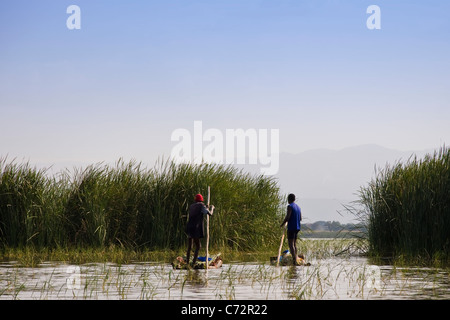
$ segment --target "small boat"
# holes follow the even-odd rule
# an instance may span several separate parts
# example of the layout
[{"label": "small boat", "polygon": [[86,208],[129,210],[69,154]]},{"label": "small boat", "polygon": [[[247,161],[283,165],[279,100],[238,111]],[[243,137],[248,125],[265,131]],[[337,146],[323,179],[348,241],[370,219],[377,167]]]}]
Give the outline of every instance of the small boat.
[{"label": "small boat", "polygon": [[[283,266],[287,266],[291,265],[291,267],[294,263],[293,262],[292,254],[288,251],[290,250],[285,250],[280,256],[280,258],[279,265]],[[309,266],[311,265],[308,261],[307,263],[303,254],[301,254],[297,256],[297,265],[300,266]],[[277,257],[270,257],[270,262],[273,266],[277,264],[277,258],[279,257],[275,256]]]},{"label": "small boat", "polygon": [[[189,265],[186,261],[186,257],[177,256],[172,263],[173,268],[176,269],[206,269],[206,258],[207,257],[203,256],[198,257],[196,262],[193,266],[192,264],[192,260]],[[216,269],[221,267],[223,262],[221,257],[219,253],[208,258],[208,269]]]}]

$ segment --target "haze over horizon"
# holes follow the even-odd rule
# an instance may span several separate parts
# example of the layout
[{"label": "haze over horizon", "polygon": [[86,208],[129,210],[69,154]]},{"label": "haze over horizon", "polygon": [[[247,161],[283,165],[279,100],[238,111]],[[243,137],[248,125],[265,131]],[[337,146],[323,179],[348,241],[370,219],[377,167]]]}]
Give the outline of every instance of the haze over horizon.
[{"label": "haze over horizon", "polygon": [[[373,144],[359,145],[338,150],[324,149],[314,149],[294,154],[284,152],[280,153],[280,171],[274,176],[278,181],[282,194],[295,193],[302,208],[304,223],[309,223],[320,220],[327,221],[338,221],[342,223],[354,222],[355,218],[344,210],[344,205],[351,205],[353,201],[358,199],[357,194],[358,190],[369,182],[375,175],[375,168],[381,169],[388,165],[392,165],[398,162],[406,162],[410,157],[415,156],[420,159],[428,153],[432,153],[438,149],[410,151],[395,150]],[[57,162],[53,163],[38,163],[30,159],[21,159],[39,168],[47,169],[49,174],[54,175],[67,170],[71,172],[82,169],[89,165],[95,165],[96,163]],[[236,167],[252,174],[259,174],[259,165],[247,165],[235,165]],[[144,168],[154,168],[157,163],[146,163],[136,159],[131,159],[141,163]],[[104,160],[101,164],[114,165],[120,159],[116,159],[110,162]],[[15,161],[20,162],[21,158]]]},{"label": "haze over horizon", "polygon": [[[180,127],[192,132],[194,121],[201,120],[205,129],[279,129],[280,168],[277,175],[284,188],[298,192],[304,200],[308,219],[336,216],[325,212],[335,211],[335,205],[319,208],[327,201],[351,200],[355,186],[373,173],[373,163],[391,157],[396,152],[358,154],[350,161],[346,149],[364,145],[377,145],[390,150],[409,151],[435,150],[450,141],[450,90],[450,2],[442,0],[420,1],[338,1],[316,0],[296,1],[240,0],[98,1],[43,1],[5,0],[0,2],[0,157],[14,158],[45,166],[55,164],[55,169],[101,162],[113,163],[120,159],[141,161],[150,167],[161,157],[168,157],[174,145],[170,135]],[[374,4],[380,7],[381,29],[369,29],[367,8]],[[68,29],[71,14],[66,11],[71,4],[80,7],[80,29]],[[288,178],[293,169],[299,181]]]}]

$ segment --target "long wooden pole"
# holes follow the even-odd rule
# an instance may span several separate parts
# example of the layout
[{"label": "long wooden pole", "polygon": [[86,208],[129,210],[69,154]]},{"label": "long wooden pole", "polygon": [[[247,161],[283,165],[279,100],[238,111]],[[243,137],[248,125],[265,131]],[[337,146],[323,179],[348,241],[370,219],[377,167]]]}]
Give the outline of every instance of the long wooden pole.
[{"label": "long wooden pole", "polygon": [[281,253],[281,251],[285,235],[285,228],[283,228],[283,234],[282,236],[280,245],[277,258],[277,263],[276,265],[278,268],[280,259]]},{"label": "long wooden pole", "polygon": [[[207,231],[206,248],[206,269],[208,269],[209,265],[209,214],[207,214]],[[208,186],[207,204],[207,208],[209,211],[210,201],[210,186]]]}]

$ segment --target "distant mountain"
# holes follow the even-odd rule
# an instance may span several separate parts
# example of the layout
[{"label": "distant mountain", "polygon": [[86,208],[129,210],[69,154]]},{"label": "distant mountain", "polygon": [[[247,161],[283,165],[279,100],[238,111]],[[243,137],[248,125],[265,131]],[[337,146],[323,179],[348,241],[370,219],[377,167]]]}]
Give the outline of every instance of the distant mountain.
[{"label": "distant mountain", "polygon": [[[349,222],[354,218],[345,214],[342,205],[357,199],[357,194],[361,186],[365,186],[375,176],[375,168],[383,168],[388,164],[394,164],[399,161],[406,161],[414,154],[420,157],[424,156],[427,152],[400,151],[386,148],[377,145],[369,144],[337,150],[319,149],[307,151],[298,154],[280,153],[280,168],[277,176],[283,193],[296,193],[305,221],[330,220],[335,220],[343,222]],[[336,211],[342,211],[342,216]]]},{"label": "distant mountain", "polygon": [[[279,160],[279,173],[274,176],[278,179],[282,194],[293,193],[297,195],[299,204],[302,210],[304,223],[321,220],[328,221],[338,221],[342,223],[347,223],[352,221],[354,217],[346,213],[343,206],[357,199],[357,194],[361,186],[365,186],[375,176],[375,168],[384,168],[387,163],[393,164],[399,161],[407,161],[414,153],[419,158],[434,150],[416,151],[399,151],[372,144],[368,144],[338,150],[320,149],[311,150],[295,154],[281,152]],[[87,164],[79,162],[62,161],[52,164],[39,163],[41,167],[50,167],[49,173],[55,173],[66,168],[71,170],[75,167],[86,166]],[[241,168],[251,173],[259,174],[259,167],[254,165],[236,165],[236,167]]]}]

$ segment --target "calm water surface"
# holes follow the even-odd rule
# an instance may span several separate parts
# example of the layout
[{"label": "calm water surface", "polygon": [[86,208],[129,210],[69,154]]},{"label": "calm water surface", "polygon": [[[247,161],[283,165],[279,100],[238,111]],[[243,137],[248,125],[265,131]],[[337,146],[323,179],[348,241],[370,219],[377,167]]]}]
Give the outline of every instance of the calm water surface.
[{"label": "calm water surface", "polygon": [[0,264],[0,299],[187,299],[367,299],[450,299],[450,283],[448,270],[432,268],[395,268],[391,266],[377,266],[368,264],[366,258],[336,258],[312,260],[310,267],[275,267],[268,264],[246,263],[226,263],[221,269],[203,270],[174,270],[170,264],[154,263],[140,263],[121,265],[106,263],[96,263],[77,265],[49,262],[33,268],[21,267],[13,262]]}]

